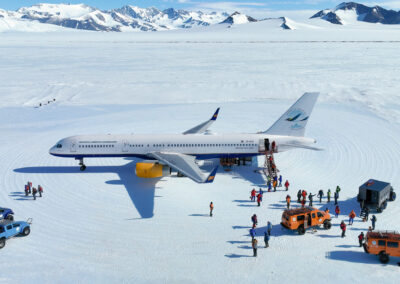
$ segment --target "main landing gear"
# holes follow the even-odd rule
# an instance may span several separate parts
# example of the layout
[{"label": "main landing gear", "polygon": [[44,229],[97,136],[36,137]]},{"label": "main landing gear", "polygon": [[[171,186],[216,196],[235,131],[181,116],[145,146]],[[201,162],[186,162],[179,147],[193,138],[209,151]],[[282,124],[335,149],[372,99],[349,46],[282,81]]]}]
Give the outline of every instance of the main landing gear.
[{"label": "main landing gear", "polygon": [[85,164],[84,166],[83,158],[80,158],[79,160],[79,164],[81,167],[80,166],[80,171],[84,171],[86,168]]}]

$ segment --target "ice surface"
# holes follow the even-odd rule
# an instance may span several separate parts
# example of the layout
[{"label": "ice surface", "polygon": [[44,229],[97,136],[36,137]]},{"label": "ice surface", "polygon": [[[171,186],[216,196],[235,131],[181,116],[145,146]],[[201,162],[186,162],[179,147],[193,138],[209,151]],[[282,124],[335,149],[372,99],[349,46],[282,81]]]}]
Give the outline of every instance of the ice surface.
[{"label": "ice surface", "polygon": [[[395,257],[388,265],[381,265],[376,256],[367,255],[357,245],[357,235],[369,226],[357,219],[344,240],[340,238],[338,224],[359,207],[355,200],[359,185],[369,178],[390,181],[398,192],[400,181],[399,170],[400,112],[398,88],[398,46],[396,28],[367,34],[363,27],[354,32],[308,33],[299,30],[261,33],[263,25],[259,26],[258,32],[249,32],[248,25],[204,31],[140,34],[81,33],[1,34],[0,49],[0,160],[0,205],[13,208],[19,221],[33,217],[31,236],[9,240],[1,251],[0,282],[15,283],[70,282],[201,283],[321,283],[377,283],[397,283],[400,276]],[[290,193],[293,199],[299,188],[313,192],[341,186],[340,205],[343,214],[333,221],[332,229],[302,236],[282,230],[279,223],[287,192],[266,193],[260,209],[249,202],[250,190],[264,185],[265,181],[251,166],[228,172],[220,169],[213,184],[197,184],[186,178],[169,177],[158,180],[141,180],[134,175],[134,159],[86,159],[87,172],[80,172],[76,160],[51,157],[47,150],[60,139],[73,134],[118,133],[180,133],[205,120],[217,107],[221,107],[219,119],[211,128],[216,132],[255,132],[268,128],[304,91],[320,91],[321,95],[307,126],[306,136],[317,139],[316,146],[326,149],[320,153],[301,149],[276,155],[276,160],[283,177],[291,182]],[[262,234],[269,219],[274,225],[269,249],[260,248],[258,259],[252,258],[248,233],[250,216],[255,213],[259,216],[258,234]],[[378,217],[377,229],[400,230],[397,220],[400,210],[397,199]],[[23,196],[23,185],[29,180],[44,187],[44,197],[34,201]],[[207,217],[209,201],[215,203],[215,217]],[[34,108],[54,98],[56,102]],[[324,203],[315,202],[316,207],[325,209]],[[336,42],[326,42],[330,38]]]}]

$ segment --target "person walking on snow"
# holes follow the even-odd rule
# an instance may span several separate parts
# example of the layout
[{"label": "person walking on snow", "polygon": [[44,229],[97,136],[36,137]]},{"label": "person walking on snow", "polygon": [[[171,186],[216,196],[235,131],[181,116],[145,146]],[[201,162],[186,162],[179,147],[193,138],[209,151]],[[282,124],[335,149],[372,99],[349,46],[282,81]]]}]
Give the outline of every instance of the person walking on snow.
[{"label": "person walking on snow", "polygon": [[316,194],[312,195],[310,192],[308,197],[309,199],[309,206],[312,207],[313,205],[313,198],[315,195]]},{"label": "person walking on snow", "polygon": [[210,217],[214,216],[213,215],[213,211],[214,207],[213,202],[210,202],[209,209],[210,207]]},{"label": "person walking on snow", "polygon": [[260,194],[258,194],[257,197],[257,203],[258,207],[260,207],[261,199],[262,199],[262,195]]},{"label": "person walking on snow", "polygon": [[257,257],[257,248],[258,242],[256,238],[254,238],[252,242],[253,254],[254,257]]},{"label": "person walking on snow", "polygon": [[290,195],[287,195],[286,197],[287,209],[291,208],[290,207],[291,198]]},{"label": "person walking on snow", "polygon": [[320,204],[322,202],[322,198],[324,195],[323,191],[324,190],[320,189],[318,195],[320,202],[319,200]]},{"label": "person walking on snow", "polygon": [[327,194],[327,203],[330,203],[331,193],[330,189],[328,189]]},{"label": "person walking on snow", "polygon": [[269,247],[269,243],[270,237],[269,235],[265,230],[264,235],[265,248],[268,248]]},{"label": "person walking on snow", "polygon": [[302,190],[302,195],[303,199],[306,199],[307,195],[307,192],[304,190]]},{"label": "person walking on snow", "polygon": [[267,224],[267,230],[269,237],[271,235],[272,227],[272,225],[270,221],[268,221]]},{"label": "person walking on snow", "polygon": [[356,213],[354,211],[353,209],[349,215],[349,224],[347,225],[352,225],[355,217],[356,217]]},{"label": "person walking on snow", "polygon": [[302,193],[300,189],[297,194],[297,202],[300,203],[301,201]]},{"label": "person walking on snow", "polygon": [[301,207],[304,208],[306,203],[306,199],[305,201],[304,197],[301,201]]},{"label": "person walking on snow", "polygon": [[339,199],[339,192],[341,191],[341,187],[340,189],[339,185],[337,185],[336,190],[338,197]]},{"label": "person walking on snow", "polygon": [[257,191],[253,188],[252,192],[251,190],[251,194],[250,198],[252,202],[255,202],[256,192]]},{"label": "person walking on snow", "polygon": [[337,205],[335,209],[335,217],[338,218],[338,216],[340,213],[340,209],[338,205]]},{"label": "person walking on snow", "polygon": [[36,199],[37,189],[34,187],[32,188],[32,192],[34,199],[35,201]]},{"label": "person walking on snow", "polygon": [[361,233],[358,237],[359,243],[359,245],[361,248],[364,240],[364,234],[362,231]]},{"label": "person walking on snow", "polygon": [[372,215],[372,218],[370,219],[372,223],[372,230],[375,230],[375,226],[377,219],[375,215]]},{"label": "person walking on snow", "polygon": [[277,182],[278,181],[274,180],[273,183],[274,192],[276,192]]},{"label": "person walking on snow", "polygon": [[256,235],[256,232],[254,228],[251,228],[249,232],[251,237],[252,237],[252,241],[253,241]]},{"label": "person walking on snow", "polygon": [[271,192],[272,186],[271,185],[271,181],[268,181],[267,184],[268,188],[268,192]]},{"label": "person walking on snow", "polygon": [[255,213],[251,218],[251,219],[253,223],[253,228],[255,228],[258,222],[257,220],[257,216]]},{"label": "person walking on snow", "polygon": [[32,182],[30,182],[28,181],[29,190],[29,194],[31,194],[32,190]]},{"label": "person walking on snow", "polygon": [[287,192],[289,189],[289,185],[290,185],[288,181],[287,179],[284,185]]},{"label": "person walking on snow", "polygon": [[25,196],[28,196],[29,194],[29,185],[25,185]]},{"label": "person walking on snow", "polygon": [[282,175],[280,175],[279,178],[279,183],[278,187],[282,187]]},{"label": "person walking on snow", "polygon": [[38,187],[39,197],[42,197],[43,190],[42,186],[39,185]]},{"label": "person walking on snow", "polygon": [[345,237],[346,227],[346,225],[343,220],[340,225],[340,227],[342,231],[342,235],[341,236],[342,238]]},{"label": "person walking on snow", "polygon": [[335,202],[334,205],[337,205],[338,204],[337,199],[338,201],[339,195],[337,191],[334,193],[334,198]]}]

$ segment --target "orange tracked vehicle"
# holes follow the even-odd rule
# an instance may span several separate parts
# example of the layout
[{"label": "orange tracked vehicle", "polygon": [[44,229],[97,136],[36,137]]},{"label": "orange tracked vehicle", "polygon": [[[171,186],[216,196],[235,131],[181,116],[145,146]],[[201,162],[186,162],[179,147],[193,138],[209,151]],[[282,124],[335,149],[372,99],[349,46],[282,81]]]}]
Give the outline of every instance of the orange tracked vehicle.
[{"label": "orange tracked vehicle", "polygon": [[286,228],[292,230],[297,230],[300,236],[301,235],[305,234],[305,230],[309,228],[318,226],[323,225],[325,229],[331,229],[331,218],[329,213],[317,209],[312,207],[304,207],[306,208],[301,208],[286,210],[283,212],[281,225]]}]

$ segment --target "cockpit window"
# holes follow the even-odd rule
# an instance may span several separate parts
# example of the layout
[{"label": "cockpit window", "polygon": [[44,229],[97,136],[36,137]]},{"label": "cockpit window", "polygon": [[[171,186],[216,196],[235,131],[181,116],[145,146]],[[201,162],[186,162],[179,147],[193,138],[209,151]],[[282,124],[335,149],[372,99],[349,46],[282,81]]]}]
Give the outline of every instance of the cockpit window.
[{"label": "cockpit window", "polygon": [[58,144],[57,143],[56,148],[62,148],[62,144]]}]

